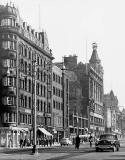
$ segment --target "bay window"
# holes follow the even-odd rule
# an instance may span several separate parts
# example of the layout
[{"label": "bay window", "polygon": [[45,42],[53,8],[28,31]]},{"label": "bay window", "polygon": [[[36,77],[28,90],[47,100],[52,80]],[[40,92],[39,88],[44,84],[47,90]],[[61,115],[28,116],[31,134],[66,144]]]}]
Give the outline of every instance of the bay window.
[{"label": "bay window", "polygon": [[5,18],[7,19],[3,19],[2,18],[1,23],[0,25],[3,26],[14,26],[12,27],[16,26],[16,22],[15,19],[9,18]]},{"label": "bay window", "polygon": [[6,96],[2,98],[2,103],[5,105],[16,105],[16,97],[12,96],[8,96],[7,98]]},{"label": "bay window", "polygon": [[5,40],[7,41],[2,41],[2,48],[5,49],[16,50],[16,42],[12,41],[7,40],[9,41]]}]

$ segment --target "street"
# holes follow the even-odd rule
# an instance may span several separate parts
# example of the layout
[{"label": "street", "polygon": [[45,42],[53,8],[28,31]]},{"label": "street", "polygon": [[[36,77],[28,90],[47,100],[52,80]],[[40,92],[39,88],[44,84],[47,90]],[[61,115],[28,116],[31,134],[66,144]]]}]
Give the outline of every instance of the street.
[{"label": "street", "polygon": [[36,160],[124,160],[125,158],[125,141],[122,141],[121,143],[121,147],[119,152],[112,152],[107,151],[101,152],[95,152],[94,145],[93,146],[90,150],[89,145],[88,143],[84,144],[81,145],[79,150],[75,150],[73,145],[69,146],[65,146],[61,147],[61,146],[52,147],[47,149],[48,148],[39,149],[39,153],[35,155],[32,155],[30,151],[24,150],[20,152],[16,151],[6,152],[0,153],[0,160]]}]

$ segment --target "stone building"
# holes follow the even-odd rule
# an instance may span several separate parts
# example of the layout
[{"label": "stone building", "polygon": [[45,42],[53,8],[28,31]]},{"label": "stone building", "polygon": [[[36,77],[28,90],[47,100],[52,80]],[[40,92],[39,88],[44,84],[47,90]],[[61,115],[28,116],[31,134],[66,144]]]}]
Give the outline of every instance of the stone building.
[{"label": "stone building", "polygon": [[47,36],[45,32],[37,32],[29,25],[20,18],[19,11],[13,6],[9,6],[8,4],[5,6],[1,5],[0,8],[0,91],[1,89],[0,98],[0,106],[1,110],[0,115],[0,146],[13,147],[18,146],[20,138],[26,138],[31,140],[33,132],[32,127],[34,108],[37,105],[37,113],[36,117],[37,121],[37,126],[42,126],[47,130],[51,132],[52,131],[51,118],[51,110],[52,112],[51,103],[51,97],[52,84],[51,80],[52,70],[52,53],[49,47]]},{"label": "stone building", "polygon": [[[63,137],[69,137],[69,76],[68,72],[65,67],[63,63],[57,62],[53,64],[53,100],[53,114],[55,118],[54,123],[54,130],[56,130],[58,134],[58,140],[62,138]],[[57,121],[56,123],[57,118],[57,114],[61,116],[60,117],[59,119],[62,121],[59,128],[59,123],[57,127]],[[61,107],[60,110],[58,109],[59,105]],[[56,94],[54,94],[54,90],[56,90]],[[62,128],[62,124],[63,126],[63,131]],[[57,104],[54,105],[54,103],[55,103]]]},{"label": "stone building", "polygon": [[116,96],[115,96],[113,91],[111,89],[110,93],[104,95],[104,104],[105,120],[105,130],[106,132],[110,132],[115,133],[121,135],[121,113],[119,109],[118,102],[118,100]]},{"label": "stone building", "polygon": [[87,121],[88,123],[88,121],[87,117],[82,115],[82,97],[83,99],[82,95],[82,91],[81,86],[76,74],[74,73],[76,72],[70,71],[69,72],[69,92],[70,90],[69,95],[69,122],[70,136],[72,137],[78,134],[82,135],[86,133],[86,130],[88,126]]},{"label": "stone building", "polygon": [[[67,69],[74,72],[77,76],[78,81],[80,85],[81,91],[81,105],[80,109],[82,116],[82,117],[87,118],[87,125],[84,125],[84,127],[87,127],[88,131],[98,136],[100,134],[104,132],[104,116],[103,97],[103,69],[101,65],[101,62],[98,56],[97,51],[97,44],[95,43],[93,43],[93,50],[91,58],[90,57],[89,63],[85,64],[84,64],[81,62],[77,64],[77,56],[73,55],[73,56],[64,57],[64,63]],[[71,104],[70,107],[71,108],[72,108]]]},{"label": "stone building", "polygon": [[63,136],[63,109],[62,88],[62,70],[54,64],[53,63],[52,72],[52,91],[53,89],[52,98],[52,124],[54,131],[54,137],[58,143]]}]

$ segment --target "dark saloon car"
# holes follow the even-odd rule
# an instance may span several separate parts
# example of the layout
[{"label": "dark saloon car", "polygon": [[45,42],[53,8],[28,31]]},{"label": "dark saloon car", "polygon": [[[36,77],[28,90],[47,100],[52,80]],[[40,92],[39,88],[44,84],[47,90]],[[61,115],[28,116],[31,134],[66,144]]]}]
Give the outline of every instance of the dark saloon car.
[{"label": "dark saloon car", "polygon": [[119,151],[120,143],[118,139],[116,134],[106,133],[108,134],[104,134],[100,135],[100,136],[99,140],[95,142],[95,146],[96,152],[106,150],[112,150],[113,152],[118,151]]}]

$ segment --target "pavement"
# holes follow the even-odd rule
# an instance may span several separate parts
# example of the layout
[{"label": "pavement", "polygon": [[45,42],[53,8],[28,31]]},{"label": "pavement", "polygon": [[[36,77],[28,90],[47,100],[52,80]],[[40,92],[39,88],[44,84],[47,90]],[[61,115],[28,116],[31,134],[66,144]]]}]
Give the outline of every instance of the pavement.
[{"label": "pavement", "polygon": [[32,147],[18,148],[0,148],[0,160],[31,160],[55,160],[62,159],[64,157],[70,157],[71,155],[78,154],[78,153],[81,154],[85,153],[94,152],[95,150],[94,146],[91,148],[90,148],[88,143],[84,143],[86,144],[81,145],[79,150],[75,150],[74,146],[73,145],[70,147],[64,146],[66,147],[60,147],[60,144],[56,144],[50,147],[41,147],[43,146],[38,147],[38,153],[34,154],[32,154]]}]

